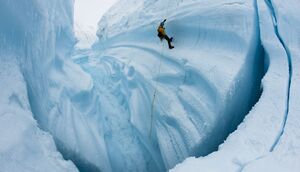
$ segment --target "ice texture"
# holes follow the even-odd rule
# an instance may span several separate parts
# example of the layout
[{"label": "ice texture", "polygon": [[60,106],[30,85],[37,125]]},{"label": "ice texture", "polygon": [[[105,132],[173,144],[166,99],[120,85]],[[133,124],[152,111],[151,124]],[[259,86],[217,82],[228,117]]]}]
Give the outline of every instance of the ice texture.
[{"label": "ice texture", "polygon": [[[97,32],[98,40],[89,50],[89,46],[94,40],[90,31],[80,26],[77,34],[87,38],[83,49],[75,46],[73,15],[74,0],[53,0],[49,1],[33,0],[0,0],[0,171],[8,172],[29,171],[102,171],[106,172],[133,171],[143,172],[178,171],[230,171],[299,171],[300,148],[299,95],[299,65],[300,43],[299,0],[288,0],[284,2],[275,0],[120,0],[109,10],[99,22]],[[170,50],[165,41],[161,42],[157,36],[157,27],[163,19],[168,19],[165,26],[168,35],[174,37],[174,49]]]},{"label": "ice texture", "polygon": [[[104,16],[99,23],[98,36],[99,40],[90,51],[76,52],[73,58],[76,63],[80,64],[85,71],[90,74],[93,81],[92,93],[81,94],[76,100],[84,117],[73,116],[74,125],[80,128],[75,146],[78,147],[78,153],[102,170],[107,171],[164,171],[171,168],[189,156],[195,156],[206,155],[215,150],[238,125],[260,96],[260,80],[264,72],[264,53],[259,41],[259,31],[256,9],[253,2],[241,1],[145,1],[126,0],[117,2]],[[157,27],[164,18],[167,18],[166,28],[169,35],[174,37],[174,50],[168,50],[166,42],[160,42],[156,32]],[[99,149],[86,148],[86,140],[91,140],[90,145],[98,145]],[[88,137],[89,130],[93,131],[94,135]],[[80,120],[86,120],[85,124],[79,125]],[[65,145],[74,145],[65,140]],[[91,153],[87,153],[86,149],[91,149]],[[101,155],[101,162],[96,158]]]},{"label": "ice texture", "polygon": [[48,1],[28,0],[24,1],[10,0],[0,0],[0,7],[0,89],[0,172],[31,172],[35,171],[56,172],[67,171],[69,172],[78,171],[74,164],[70,161],[66,161],[58,151],[51,135],[41,130],[39,125],[34,118],[34,114],[37,118],[40,114],[35,111],[35,105],[31,103],[33,99],[41,102],[37,105],[44,109],[44,113],[48,110],[45,106],[50,104],[49,98],[50,96],[49,91],[52,80],[51,79],[50,71],[54,70],[63,72],[59,68],[59,62],[66,57],[68,51],[72,50],[73,41],[72,20],[72,1],[66,0],[62,1],[58,0]]},{"label": "ice texture", "polygon": [[[297,7],[300,3],[296,0],[282,1],[270,0],[256,2],[259,18],[261,41],[267,56],[268,69],[263,80],[263,93],[262,97],[237,130],[220,146],[219,150],[206,157],[196,158],[189,158],[183,163],[179,165],[171,171],[177,172],[182,171],[210,171],[214,172],[229,171],[243,171],[247,172],[254,171],[258,172],[269,171],[279,172],[284,171],[288,171],[295,172],[300,170],[299,159],[300,161],[299,116],[299,98],[299,70],[300,34],[299,30],[300,24],[298,17],[300,13]],[[220,162],[217,166],[215,162]]]}]

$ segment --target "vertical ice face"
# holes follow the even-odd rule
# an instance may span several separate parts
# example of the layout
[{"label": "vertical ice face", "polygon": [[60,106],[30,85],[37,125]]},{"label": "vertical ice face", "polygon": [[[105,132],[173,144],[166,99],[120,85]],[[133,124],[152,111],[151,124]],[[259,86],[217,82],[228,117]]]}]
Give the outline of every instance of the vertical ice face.
[{"label": "vertical ice face", "polygon": [[30,107],[28,99],[25,80],[18,66],[18,63],[15,55],[2,50],[0,54],[1,65],[0,70],[0,80],[1,78],[0,87],[1,88],[0,95],[0,172],[20,172],[18,171],[27,172],[37,171],[52,172],[59,172],[63,171],[70,172],[74,172],[78,171],[73,163],[69,161],[65,161],[62,156],[57,150],[53,139],[50,134],[40,130],[37,123],[34,119]]},{"label": "vertical ice face", "polygon": [[[62,67],[64,64],[64,60],[69,50],[71,50],[73,44],[72,25],[72,1],[64,0],[43,1],[31,0],[22,1],[12,0],[0,0],[0,7],[0,89],[0,138],[0,171],[8,172],[9,171],[69,171],[78,171],[73,163],[63,160],[61,154],[57,152],[53,139],[49,134],[40,130],[37,123],[33,118],[32,109],[35,113],[36,117],[39,117],[39,113],[48,113],[46,106],[49,102],[50,92],[49,94],[51,80],[50,71],[54,69],[63,72]],[[36,106],[42,109],[36,113]],[[34,105],[34,101],[40,103]]]},{"label": "vertical ice face", "polygon": [[[91,92],[82,93],[72,99],[74,109],[68,109],[74,114],[83,114],[69,116],[73,128],[79,128],[75,138],[76,142],[64,141],[65,145],[72,145],[75,152],[90,163],[103,170],[120,171],[163,171],[172,167],[189,156],[205,155],[217,149],[218,146],[238,124],[249,110],[260,95],[260,85],[259,81],[263,73],[263,56],[259,42],[259,32],[256,9],[253,2],[243,1],[149,1],[123,0],[116,4],[104,17],[99,24],[98,34],[100,41],[94,47],[91,54],[77,54],[73,57],[93,79],[93,87]],[[160,43],[156,35],[156,27],[164,18],[168,19],[166,24],[167,32],[170,36],[174,36],[175,49],[168,51],[165,42]],[[87,139],[90,148],[85,147]],[[98,145],[97,150],[92,147]],[[101,163],[96,159],[101,158]]]},{"label": "vertical ice face", "polygon": [[[72,31],[73,21],[73,0],[36,1],[32,0],[18,2],[14,0],[1,0],[0,21],[7,24],[1,28],[1,49],[14,55],[27,86],[30,109],[42,128],[51,133],[64,157],[73,161],[81,171],[165,171],[190,156],[205,155],[217,149],[218,145],[233,131],[260,95],[259,81],[263,71],[263,61],[259,39],[257,17],[253,1],[244,0],[207,0],[203,1],[161,0],[140,1],[136,0],[122,0],[111,9],[99,24],[98,36],[100,40],[88,54],[80,52],[73,57],[81,67],[69,60],[70,54],[75,42]],[[175,50],[167,49],[165,42],[160,42],[156,35],[156,27],[164,18],[168,19],[166,25],[168,34],[174,37]],[[19,100],[12,97],[13,103]]]},{"label": "vertical ice face", "polygon": [[[300,2],[296,0],[281,1],[279,0],[268,0],[262,1],[255,1],[259,18],[260,35],[261,43],[266,54],[266,73],[263,79],[263,92],[260,100],[247,116],[247,117],[237,130],[222,144],[219,150],[208,156],[203,158],[190,158],[172,170],[177,172],[194,171],[239,171],[247,172],[254,171],[258,172],[269,171],[287,171],[296,172],[300,170],[299,160],[300,158],[300,141],[299,136],[300,122],[299,89],[300,79],[299,75],[300,43],[300,22],[299,18],[300,12],[298,8]],[[216,166],[216,162],[221,162]]]}]

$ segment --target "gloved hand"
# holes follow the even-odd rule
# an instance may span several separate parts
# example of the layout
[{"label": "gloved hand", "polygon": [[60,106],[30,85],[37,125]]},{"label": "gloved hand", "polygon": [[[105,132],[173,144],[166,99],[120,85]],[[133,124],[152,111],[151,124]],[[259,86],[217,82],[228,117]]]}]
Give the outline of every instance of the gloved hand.
[{"label": "gloved hand", "polygon": [[167,18],[166,20],[165,18],[163,22],[166,22]]}]

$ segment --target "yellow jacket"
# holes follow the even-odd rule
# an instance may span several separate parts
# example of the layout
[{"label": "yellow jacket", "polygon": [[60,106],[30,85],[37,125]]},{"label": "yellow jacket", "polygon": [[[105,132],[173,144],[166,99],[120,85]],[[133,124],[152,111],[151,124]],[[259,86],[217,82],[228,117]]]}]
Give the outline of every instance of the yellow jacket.
[{"label": "yellow jacket", "polygon": [[165,30],[165,28],[161,26],[159,26],[158,31],[160,33],[165,36],[166,35]]}]

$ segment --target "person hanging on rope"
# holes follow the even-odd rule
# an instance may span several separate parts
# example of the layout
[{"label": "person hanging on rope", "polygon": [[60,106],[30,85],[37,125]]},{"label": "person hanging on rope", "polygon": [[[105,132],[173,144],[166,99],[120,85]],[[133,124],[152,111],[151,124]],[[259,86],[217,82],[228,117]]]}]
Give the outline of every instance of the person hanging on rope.
[{"label": "person hanging on rope", "polygon": [[158,35],[157,35],[161,40],[161,42],[164,38],[168,43],[169,47],[169,49],[173,49],[175,47],[171,45],[172,40],[173,42],[173,37],[169,38],[165,31],[164,25],[166,21],[166,19],[162,22],[161,22],[157,30],[158,31]]}]

